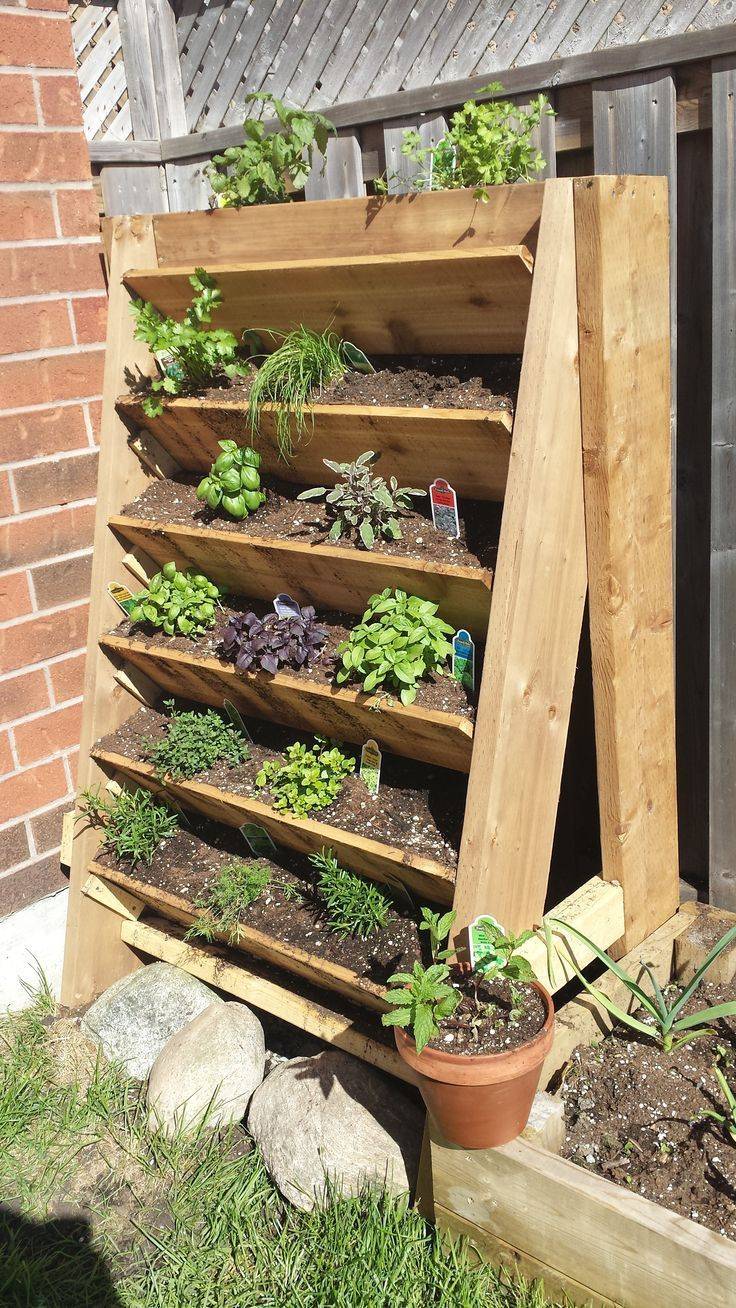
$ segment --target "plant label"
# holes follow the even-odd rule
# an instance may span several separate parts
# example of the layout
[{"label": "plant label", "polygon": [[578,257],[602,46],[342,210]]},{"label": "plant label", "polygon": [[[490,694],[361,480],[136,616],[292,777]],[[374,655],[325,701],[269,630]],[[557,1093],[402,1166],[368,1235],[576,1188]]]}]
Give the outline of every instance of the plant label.
[{"label": "plant label", "polygon": [[361,779],[370,793],[375,797],[379,791],[382,760],[382,753],[374,739],[370,739],[364,743],[361,753],[360,772]]},{"label": "plant label", "polygon": [[107,588],[108,592],[115,602],[128,617],[131,610],[134,606],[135,602],[132,594],[128,588],[118,583],[110,582]]},{"label": "plant label", "polygon": [[239,711],[232,702],[226,699],[224,702],[224,708],[227,715],[233,725],[239,730],[246,740],[253,744],[252,738]]},{"label": "plant label", "polygon": [[276,845],[265,828],[257,824],[249,823],[244,823],[239,829],[251,852],[258,857],[273,857],[277,852]]},{"label": "plant label", "polygon": [[500,958],[495,945],[497,931],[504,931],[500,924],[491,914],[484,914],[477,917],[469,926],[468,930],[470,957],[471,965],[475,968],[493,966]]},{"label": "plant label", "polygon": [[429,489],[433,523],[435,528],[443,532],[452,538],[459,539],[460,533],[456,492],[445,479],[437,478],[431,485]]},{"label": "plant label", "polygon": [[297,616],[301,616],[301,608],[298,602],[294,600],[291,596],[285,593],[280,593],[273,599],[273,606],[276,613],[279,618],[287,618]]},{"label": "plant label", "polygon": [[71,867],[72,857],[73,842],[75,834],[75,822],[78,815],[72,810],[64,815],[62,822],[61,844],[59,857],[61,865],[68,868]]},{"label": "plant label", "polygon": [[176,361],[172,353],[168,351],[157,351],[153,354],[163,376],[168,376],[178,381],[184,381],[186,376],[180,363]]},{"label": "plant label", "polygon": [[475,648],[474,643],[467,629],[459,629],[453,639],[452,644],[453,649],[452,666],[453,676],[468,690],[472,693],[475,688]]}]

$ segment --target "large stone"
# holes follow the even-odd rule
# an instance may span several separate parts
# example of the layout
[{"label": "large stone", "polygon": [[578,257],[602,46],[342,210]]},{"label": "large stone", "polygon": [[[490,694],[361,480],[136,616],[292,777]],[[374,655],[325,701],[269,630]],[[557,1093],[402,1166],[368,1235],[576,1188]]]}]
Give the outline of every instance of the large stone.
[{"label": "large stone", "polygon": [[109,1060],[119,1062],[128,1076],[141,1080],[146,1078],[163,1047],[171,1037],[213,1003],[224,1005],[224,1001],[198,979],[165,962],[156,962],[138,970],[114,983],[94,1002],[82,1019],[81,1027],[84,1034],[99,1045]]},{"label": "large stone", "polygon": [[244,1119],[252,1094],[264,1078],[265,1046],[263,1029],[258,1019],[244,1004],[229,1002],[210,1006],[169,1040],[157,1058],[149,1077],[147,1092],[151,1126],[172,1135],[180,1128],[188,1130],[200,1125],[205,1117],[207,1126],[213,1128]]},{"label": "large stone", "polygon": [[327,1176],[343,1194],[356,1194],[365,1181],[385,1182],[394,1193],[410,1189],[415,1180],[423,1129],[423,1112],[404,1090],[365,1063],[332,1048],[316,1056],[291,1059],[272,1072],[252,1097],[247,1126],[260,1150],[269,1174],[283,1195],[297,1207],[308,1211],[323,1200]]}]

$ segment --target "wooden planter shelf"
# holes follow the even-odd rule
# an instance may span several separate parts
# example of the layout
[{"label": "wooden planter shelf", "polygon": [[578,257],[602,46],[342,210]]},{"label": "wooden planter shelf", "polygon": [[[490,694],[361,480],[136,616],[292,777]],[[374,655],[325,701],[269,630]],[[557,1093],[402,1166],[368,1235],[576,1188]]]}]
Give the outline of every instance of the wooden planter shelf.
[{"label": "wooden planter shelf", "polygon": [[249,598],[270,599],[285,590],[301,603],[313,603],[319,610],[339,610],[362,615],[370,595],[387,587],[403,589],[439,604],[441,617],[456,627],[464,625],[479,642],[485,638],[490,608],[492,572],[477,567],[402,558],[346,546],[332,546],[262,537],[196,524],[185,526],[113,514],[108,525],[161,566],[172,559],[181,567],[192,565],[232,593],[246,592]]},{"label": "wooden planter shelf", "polygon": [[449,904],[453,900],[454,872],[442,864],[315,819],[301,819],[279,811],[258,799],[233,793],[195,780],[174,782],[168,778],[164,784],[155,777],[154,767],[97,745],[92,752],[95,760],[109,771],[123,774],[136,783],[158,792],[170,794],[176,802],[218,822],[237,828],[249,821],[263,826],[277,844],[305,853],[317,852],[325,846],[333,847],[337,857],[353,869],[375,880],[403,884],[421,900]]},{"label": "wooden planter shelf", "polygon": [[100,637],[101,647],[138,668],[166,692],[220,708],[226,697],[245,713],[359,745],[371,736],[390,752],[467,773],[471,763],[473,728],[470,719],[413,705],[384,704],[377,710],[375,697],[363,693],[309,681],[283,671],[273,674],[239,672],[234,665],[217,658],[202,657],[124,636],[107,634]]},{"label": "wooden planter shelf", "polygon": [[[334,484],[336,477],[323,463],[324,456],[339,462],[351,461],[368,448],[383,456],[377,470],[395,476],[401,485],[426,487],[428,468],[436,466],[461,497],[482,500],[503,500],[511,447],[512,415],[504,408],[494,411],[315,404],[311,409],[305,434],[300,441],[294,435],[295,455],[288,463],[280,458],[274,422],[274,405],[266,404],[262,408],[257,442],[262,461],[262,474],[304,486]],[[247,406],[241,401],[228,400],[224,390],[222,399],[186,398],[165,401],[162,414],[155,418],[147,417],[139,400],[129,394],[119,397],[117,407],[134,428],[146,428],[184,471],[205,473],[220,452],[219,439],[253,440],[248,434]]]}]

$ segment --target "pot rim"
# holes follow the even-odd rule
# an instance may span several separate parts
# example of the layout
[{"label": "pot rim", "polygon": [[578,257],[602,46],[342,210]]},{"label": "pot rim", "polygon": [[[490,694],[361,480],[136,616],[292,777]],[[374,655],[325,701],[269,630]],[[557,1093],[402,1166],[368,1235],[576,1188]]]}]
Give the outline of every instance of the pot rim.
[{"label": "pot rim", "polygon": [[536,989],[545,1003],[546,1015],[543,1027],[531,1040],[511,1050],[479,1055],[451,1053],[426,1047],[418,1054],[412,1037],[399,1027],[393,1027],[396,1046],[403,1060],[419,1074],[433,1080],[453,1084],[482,1084],[514,1080],[544,1059],[551,1046],[554,1032],[555,1012],[552,996],[537,979],[528,983]]}]

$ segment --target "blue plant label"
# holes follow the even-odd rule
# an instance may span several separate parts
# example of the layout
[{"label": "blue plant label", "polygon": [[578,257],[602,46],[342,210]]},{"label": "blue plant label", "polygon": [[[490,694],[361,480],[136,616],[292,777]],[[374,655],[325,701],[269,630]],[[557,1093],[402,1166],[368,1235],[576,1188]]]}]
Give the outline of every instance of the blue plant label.
[{"label": "blue plant label", "polygon": [[382,753],[374,739],[370,739],[364,743],[361,753],[360,772],[361,779],[370,793],[375,797],[379,791],[382,760]]},{"label": "blue plant label", "polygon": [[470,923],[468,930],[470,959],[472,967],[483,970],[494,965],[500,958],[496,946],[496,940],[499,932],[505,933],[499,922],[491,914],[482,914]]},{"label": "blue plant label", "polygon": [[301,616],[301,607],[298,602],[286,593],[280,593],[273,599],[273,606],[276,613],[279,618],[287,618],[297,616]]},{"label": "blue plant label", "polygon": [[244,823],[239,829],[251,852],[258,857],[273,857],[277,852],[276,845],[265,828],[257,824],[249,823]]},{"label": "blue plant label", "polygon": [[224,702],[224,708],[227,715],[231,722],[244,737],[248,741],[253,744],[252,738],[239,711],[236,707],[230,700],[226,699]]},{"label": "blue plant label", "polygon": [[107,585],[108,592],[115,602],[128,617],[135,604],[135,601],[132,594],[128,588],[118,583],[112,582]]},{"label": "blue plant label", "polygon": [[468,690],[472,693],[475,688],[475,648],[474,643],[467,629],[459,629],[454,636],[452,643],[453,650],[452,665],[453,676]]},{"label": "blue plant label", "polygon": [[444,478],[437,478],[431,485],[429,489],[432,517],[435,528],[455,539],[459,539],[460,533],[456,492]]}]

